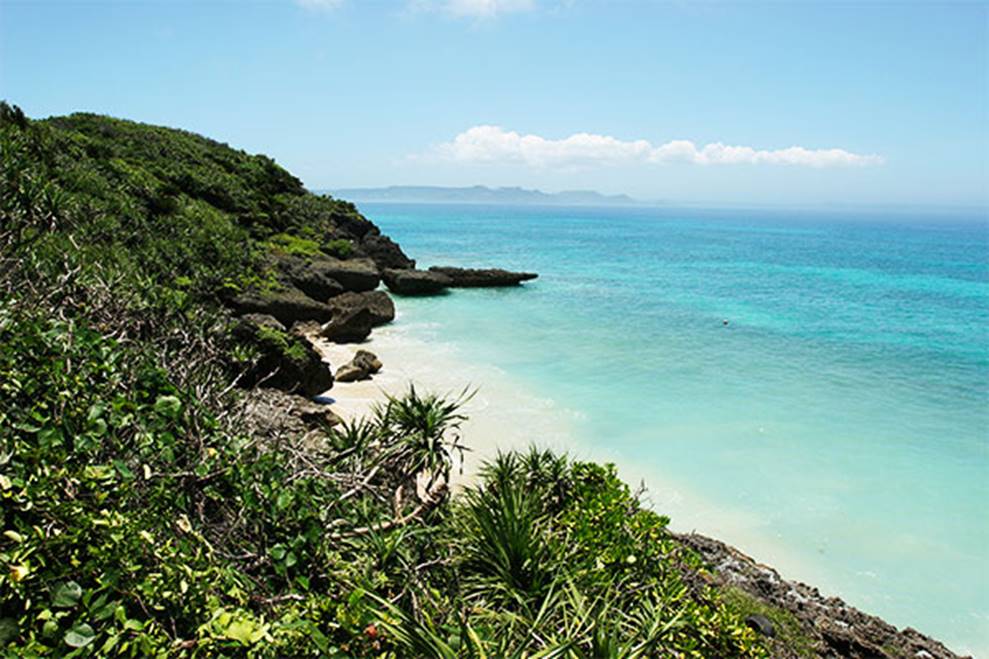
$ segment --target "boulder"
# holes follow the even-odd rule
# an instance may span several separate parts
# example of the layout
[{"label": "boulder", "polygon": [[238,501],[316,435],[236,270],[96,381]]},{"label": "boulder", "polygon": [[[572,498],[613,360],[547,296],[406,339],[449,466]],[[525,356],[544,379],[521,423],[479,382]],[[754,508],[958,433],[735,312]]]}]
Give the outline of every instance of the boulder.
[{"label": "boulder", "polygon": [[282,255],[275,258],[275,266],[279,273],[279,279],[290,284],[315,300],[322,301],[345,292],[345,287],[328,273],[332,268],[320,267],[323,263],[323,258],[308,259],[296,256]]},{"label": "boulder", "polygon": [[273,317],[261,314],[250,314],[238,320],[232,331],[234,337],[256,349],[258,356],[241,379],[241,385],[249,387],[257,385],[301,393],[306,396],[313,396],[332,388],[333,376],[328,364],[324,363],[309,341],[285,331],[283,325]]},{"label": "boulder", "polygon": [[395,317],[395,306],[389,295],[384,291],[376,291],[358,292],[347,292],[332,298],[328,303],[333,310],[334,316],[365,308],[371,313],[372,322],[374,326],[382,325],[391,322]]},{"label": "boulder", "polygon": [[329,257],[320,257],[313,260],[310,266],[326,276],[335,280],[342,286],[345,291],[357,292],[370,291],[378,287],[380,276],[376,265],[371,259],[359,258],[342,260]]},{"label": "boulder", "polygon": [[331,427],[343,423],[343,419],[330,409],[328,405],[318,403],[305,399],[297,399],[289,412],[296,415],[305,423],[309,426],[324,427]]},{"label": "boulder", "polygon": [[402,250],[399,245],[386,236],[370,233],[360,241],[360,248],[367,256],[371,258],[380,270],[391,269],[411,269],[415,267],[415,261],[407,256]]},{"label": "boulder", "polygon": [[440,293],[451,284],[451,279],[442,273],[410,269],[387,269],[382,273],[382,277],[389,290],[402,295],[427,295]]},{"label": "boulder", "polygon": [[324,303],[316,301],[294,287],[282,286],[279,290],[267,291],[249,290],[241,293],[229,300],[229,304],[240,314],[262,314],[273,317],[284,326],[289,326],[298,321],[315,320],[323,323],[332,317],[332,309]]},{"label": "boulder", "polygon": [[241,316],[241,327],[251,327],[251,326],[272,328],[284,332],[287,328],[273,316],[267,314],[257,313],[252,313]]},{"label": "boulder", "polygon": [[362,307],[348,310],[333,315],[330,321],[321,327],[320,334],[324,337],[336,343],[359,343],[368,337],[374,324],[372,312],[367,308]]},{"label": "boulder", "polygon": [[371,379],[371,375],[378,372],[382,367],[381,361],[371,352],[363,350],[358,350],[353,359],[348,363],[342,366],[338,369],[335,377],[337,382],[349,382],[361,380]]},{"label": "boulder", "polygon": [[429,268],[429,271],[443,275],[450,279],[449,287],[497,287],[518,285],[522,282],[534,279],[538,277],[537,273],[519,272],[514,272],[496,268],[484,269],[478,269],[434,266]]}]

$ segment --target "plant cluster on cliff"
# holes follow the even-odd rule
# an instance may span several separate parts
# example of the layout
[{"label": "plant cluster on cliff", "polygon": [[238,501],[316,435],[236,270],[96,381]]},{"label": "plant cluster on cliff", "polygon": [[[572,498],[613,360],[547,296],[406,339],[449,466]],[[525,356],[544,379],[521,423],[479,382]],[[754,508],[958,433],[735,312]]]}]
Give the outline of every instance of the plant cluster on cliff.
[{"label": "plant cluster on cliff", "polygon": [[[348,203],[308,194],[298,181],[266,157],[252,156],[189,133],[86,114],[35,122],[6,104],[0,106],[0,579],[0,651],[11,656],[759,656],[765,653],[751,631],[707,582],[696,558],[667,534],[665,519],[643,508],[609,467],[573,462],[541,452],[502,456],[487,467],[473,488],[451,497],[448,484],[460,445],[458,403],[413,391],[383,405],[371,419],[328,429],[316,421],[299,431],[258,432],[241,377],[258,360],[222,305],[232,291],[280,286],[267,267],[272,252],[305,259],[322,253],[344,259],[368,247],[362,237],[378,231]],[[289,354],[302,349],[296,336],[268,328],[261,338]]]}]

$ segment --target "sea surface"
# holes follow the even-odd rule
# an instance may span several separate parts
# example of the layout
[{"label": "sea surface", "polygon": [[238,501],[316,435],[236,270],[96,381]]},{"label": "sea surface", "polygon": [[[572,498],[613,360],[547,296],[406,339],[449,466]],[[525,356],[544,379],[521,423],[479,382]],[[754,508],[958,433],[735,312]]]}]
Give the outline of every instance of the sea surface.
[{"label": "sea surface", "polygon": [[[566,419],[567,448],[577,457],[614,461],[627,481],[646,483],[650,505],[673,518],[674,529],[701,531],[736,545],[758,559],[900,626],[912,626],[960,650],[989,658],[989,223],[976,213],[929,214],[687,209],[510,207],[459,205],[365,204],[360,208],[424,267],[431,265],[493,266],[536,271],[541,277],[519,289],[458,290],[435,298],[399,298],[399,328],[418,345],[441,345],[464,363],[484,364],[504,376],[500,386],[533,393],[533,410],[517,400],[505,401],[499,413],[516,434],[532,427],[532,442],[552,433],[532,415]],[[444,367],[451,390],[486,382],[464,382],[472,370]]]}]

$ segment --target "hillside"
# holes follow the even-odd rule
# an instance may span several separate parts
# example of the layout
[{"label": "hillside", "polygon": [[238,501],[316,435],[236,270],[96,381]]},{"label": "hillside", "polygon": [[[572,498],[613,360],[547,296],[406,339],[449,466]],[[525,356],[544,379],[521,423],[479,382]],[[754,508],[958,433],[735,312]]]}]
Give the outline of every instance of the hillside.
[{"label": "hillside", "polygon": [[460,438],[460,403],[412,390],[383,404],[370,419],[342,422],[311,397],[333,386],[333,373],[308,342],[313,331],[340,342],[358,342],[395,312],[379,283],[415,292],[489,281],[516,283],[532,274],[466,270],[422,271],[350,203],[307,193],[299,181],[267,157],[250,155],[191,133],[87,114],[35,121],[5,103],[0,108],[0,367],[0,646],[8,656],[329,656],[734,657],[838,655],[891,656],[922,649],[930,656],[952,656],[934,641],[874,624],[878,635],[864,640],[836,627],[828,637],[806,619],[755,594],[759,589],[714,570],[718,548],[670,534],[666,518],[644,507],[612,468],[537,451],[499,456],[465,492],[450,494],[450,475],[470,438]]}]

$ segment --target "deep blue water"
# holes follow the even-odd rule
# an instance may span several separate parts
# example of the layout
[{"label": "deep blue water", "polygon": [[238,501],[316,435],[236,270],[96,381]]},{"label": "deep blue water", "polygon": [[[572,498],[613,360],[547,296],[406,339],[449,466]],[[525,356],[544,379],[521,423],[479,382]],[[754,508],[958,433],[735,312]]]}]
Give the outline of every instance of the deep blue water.
[{"label": "deep blue water", "polygon": [[579,412],[573,438],[653,487],[652,504],[674,517],[674,527],[714,533],[771,563],[896,624],[914,626],[960,649],[983,653],[989,645],[989,224],[973,216],[649,209],[610,209],[367,204],[361,209],[425,266],[439,264],[503,267],[538,271],[541,278],[519,290],[462,290],[437,298],[399,300],[402,322],[438,327],[437,334],[476,359],[491,363],[541,394]]}]

